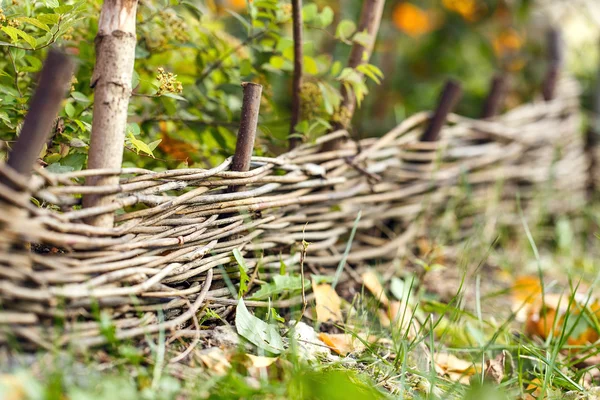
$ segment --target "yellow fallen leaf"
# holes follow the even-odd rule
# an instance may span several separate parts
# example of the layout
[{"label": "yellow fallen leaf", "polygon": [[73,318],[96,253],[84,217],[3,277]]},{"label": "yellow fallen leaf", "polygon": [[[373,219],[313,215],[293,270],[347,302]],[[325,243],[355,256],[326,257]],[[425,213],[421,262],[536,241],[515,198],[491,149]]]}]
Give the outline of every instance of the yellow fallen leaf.
[{"label": "yellow fallen leaf", "polygon": [[436,353],[433,358],[434,360],[434,365],[436,372],[440,375],[448,376],[453,381],[465,384],[469,384],[469,378],[476,373],[476,369],[472,363],[458,358],[452,354],[444,353]]},{"label": "yellow fallen leaf", "polygon": [[225,375],[231,367],[228,355],[221,349],[217,347],[213,347],[205,350],[197,354],[198,357],[207,368],[213,373],[220,376]]},{"label": "yellow fallen leaf", "polygon": [[362,274],[362,280],[365,287],[377,298],[379,302],[386,306],[390,305],[389,304],[389,300],[382,285],[381,284],[376,274],[373,270],[369,269]]},{"label": "yellow fallen leaf", "polygon": [[4,400],[25,400],[27,396],[24,384],[18,377],[14,375],[7,375],[0,375],[0,394],[2,394]]},{"label": "yellow fallen leaf", "polygon": [[261,368],[265,368],[271,365],[276,361],[279,359],[277,357],[273,357],[257,356],[249,354],[245,354],[249,362],[245,364],[248,367]]},{"label": "yellow fallen leaf", "polygon": [[335,291],[329,284],[315,284],[313,281],[313,293],[315,297],[317,320],[320,322],[326,322],[330,321],[335,322],[342,322],[342,317],[341,306],[342,300]]},{"label": "yellow fallen leaf", "polygon": [[322,341],[336,353],[344,356],[350,353],[360,353],[366,349],[364,342],[373,343],[377,342],[379,338],[375,336],[361,337],[359,338],[350,334],[334,334],[320,333],[318,338]]}]

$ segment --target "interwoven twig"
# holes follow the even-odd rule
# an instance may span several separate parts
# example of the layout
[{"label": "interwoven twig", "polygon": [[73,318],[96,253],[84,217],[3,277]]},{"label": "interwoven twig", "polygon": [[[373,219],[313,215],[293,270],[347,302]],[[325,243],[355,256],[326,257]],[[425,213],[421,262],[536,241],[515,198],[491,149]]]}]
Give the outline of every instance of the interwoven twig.
[{"label": "interwoven twig", "polygon": [[[425,213],[434,214],[452,199],[461,196],[464,181],[470,184],[471,214],[489,212],[489,204],[495,204],[490,219],[504,225],[519,222],[514,198],[518,192],[527,215],[536,210],[527,206],[540,188],[566,193],[546,205],[550,212],[565,212],[583,206],[588,166],[579,129],[578,87],[566,78],[559,87],[559,99],[525,105],[491,121],[479,121],[451,114],[438,142],[418,141],[429,113],[416,114],[382,137],[347,143],[335,151],[320,152],[321,144],[346,136],[344,131],[336,132],[274,158],[253,157],[250,172],[231,171],[231,159],[212,169],[191,169],[156,172],[142,169],[88,170],[55,175],[40,168],[28,183],[4,165],[0,167],[1,175],[24,190],[20,193],[8,185],[0,185],[0,199],[4,202],[0,220],[0,324],[4,329],[5,341],[10,333],[40,348],[73,343],[90,346],[106,341],[91,311],[96,304],[115,321],[117,338],[131,338],[165,329],[170,335],[174,329],[192,326],[192,317],[210,307],[218,312],[237,303],[226,283],[224,273],[235,283],[240,273],[231,251],[239,248],[252,271],[259,266],[258,282],[266,281],[284,262],[289,270],[297,270],[300,253],[296,245],[304,240],[310,243],[305,263],[319,268],[338,265],[358,211],[363,211],[348,262],[356,266],[376,262],[385,263],[403,257],[412,242],[423,231],[417,217]],[[85,209],[79,207],[81,194],[117,194],[117,201],[107,206]],[[114,229],[87,226],[82,219],[107,213],[115,213],[117,224]],[[121,176],[117,186],[84,187],[85,176]],[[273,306],[288,307],[301,303],[300,297],[274,302]],[[57,317],[66,320],[60,331],[52,326]],[[247,306],[267,306],[269,302],[247,300]],[[165,322],[158,323],[157,312],[164,312]],[[33,196],[41,206],[30,203]],[[466,224],[462,236],[469,235]]]}]

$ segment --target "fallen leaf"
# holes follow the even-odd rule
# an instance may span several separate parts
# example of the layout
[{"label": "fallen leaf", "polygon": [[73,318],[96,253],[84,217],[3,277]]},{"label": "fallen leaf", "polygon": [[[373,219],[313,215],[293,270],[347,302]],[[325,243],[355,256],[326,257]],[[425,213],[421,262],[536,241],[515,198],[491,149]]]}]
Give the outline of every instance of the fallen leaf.
[{"label": "fallen leaf", "polygon": [[382,285],[381,284],[376,274],[373,270],[369,269],[362,274],[362,280],[364,285],[377,299],[382,305],[389,306],[389,300]]},{"label": "fallen leaf", "polygon": [[209,370],[216,375],[220,376],[224,375],[228,372],[231,367],[231,364],[229,360],[229,357],[225,351],[217,347],[213,347],[201,351],[197,353],[197,356],[202,362],[206,367]]},{"label": "fallen leaf", "polygon": [[277,358],[279,357],[273,357],[257,356],[250,354],[246,354],[247,360],[248,358],[249,363],[245,363],[247,367],[261,368],[265,368],[269,366],[279,359]]},{"label": "fallen leaf", "polygon": [[525,322],[526,320],[532,304],[542,295],[542,286],[539,277],[531,276],[523,276],[516,279],[511,287],[512,307],[512,311],[516,313],[516,320],[519,322]]},{"label": "fallen leaf", "polygon": [[290,321],[289,324],[292,327],[293,337],[297,342],[297,348],[298,356],[305,360],[314,360],[326,357],[331,354],[329,349],[325,343],[320,339],[312,326],[310,326],[303,322]]},{"label": "fallen leaf", "polygon": [[342,317],[341,306],[342,300],[335,291],[329,284],[315,284],[314,281],[312,285],[314,296],[315,296],[317,320],[320,322],[326,322],[330,321],[335,322],[342,322]]},{"label": "fallen leaf", "polygon": [[335,334],[319,333],[319,339],[321,340],[335,352],[340,355],[344,356],[350,353],[361,353],[367,348],[364,342],[373,343],[377,342],[379,338],[373,335],[366,337],[359,337],[349,334]]},{"label": "fallen leaf", "polygon": [[464,384],[468,384],[471,376],[476,373],[476,369],[472,363],[458,358],[452,354],[444,353],[437,353],[433,355],[434,362],[434,366],[437,373],[443,376],[448,376],[453,381]]},{"label": "fallen leaf", "polygon": [[600,337],[591,320],[595,319],[600,317],[600,304],[597,302],[589,302],[586,294],[576,294],[571,301],[567,295],[551,293],[537,299],[531,306],[528,313],[525,326],[525,333],[530,336],[536,336],[546,340],[552,333],[556,338],[564,332],[570,332],[566,342],[570,345],[583,345],[596,342]]},{"label": "fallen leaf", "polygon": [[489,381],[498,384],[500,384],[504,378],[505,365],[506,359],[506,354],[504,350],[493,359],[487,359],[485,365],[484,378]]},{"label": "fallen leaf", "polygon": [[5,375],[0,375],[0,394],[3,400],[25,400],[27,396],[26,397],[25,383],[16,376],[7,374]]}]

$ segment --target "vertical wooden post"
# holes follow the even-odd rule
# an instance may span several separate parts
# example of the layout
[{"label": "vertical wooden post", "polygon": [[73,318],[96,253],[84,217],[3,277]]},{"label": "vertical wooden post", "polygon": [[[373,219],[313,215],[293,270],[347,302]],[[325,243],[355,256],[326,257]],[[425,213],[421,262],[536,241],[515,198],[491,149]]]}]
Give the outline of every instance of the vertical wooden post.
[{"label": "vertical wooden post", "polygon": [[543,84],[542,90],[544,99],[547,101],[554,99],[555,95],[555,91],[560,75],[564,60],[564,47],[561,33],[559,29],[553,28],[548,33],[548,58],[549,66]]},{"label": "vertical wooden post", "polygon": [[[88,169],[113,168],[121,168],[129,101],[131,94],[131,83],[135,57],[136,35],[136,20],[137,0],[104,0],[100,16],[98,33],[96,37],[96,62],[90,86],[95,88],[91,139],[88,157]],[[86,195],[83,199],[83,207],[92,207],[110,204],[116,195]],[[119,176],[94,176],[86,179],[86,185],[94,186],[118,184]],[[88,218],[87,222],[96,226],[113,227],[114,217],[111,213]]]},{"label": "vertical wooden post", "polygon": [[453,110],[462,95],[462,89],[460,83],[454,80],[448,80],[445,85],[439,99],[438,104],[431,119],[427,127],[420,138],[421,141],[428,142],[437,141],[448,114]]},{"label": "vertical wooden post", "polygon": [[[9,155],[7,165],[17,172],[25,177],[30,177],[33,166],[37,159],[52,130],[55,119],[62,106],[62,102],[69,87],[75,67],[74,60],[62,52],[52,49],[48,54],[41,72],[39,83],[30,102],[28,112],[25,118],[21,132],[12,150]],[[4,183],[10,184],[3,178]]]},{"label": "vertical wooden post", "polygon": [[[303,31],[302,8],[302,0],[292,0],[293,37],[294,45],[294,71],[292,89],[292,105],[290,127],[290,135],[296,134],[295,127],[300,122],[301,114],[301,95],[303,68]],[[289,148],[292,149],[301,143],[301,138],[293,136],[289,138]]]},{"label": "vertical wooden post", "polygon": [[[360,18],[357,30],[357,32],[366,32],[369,38],[368,42],[364,45],[355,41],[352,47],[347,66],[354,69],[361,65],[369,62],[376,40],[385,4],[385,0],[363,0]],[[353,92],[346,89],[344,84],[341,89],[341,94],[342,98],[340,106],[340,116],[341,120],[333,123],[335,130],[344,129],[348,129],[354,113],[356,105],[356,99]],[[323,151],[333,150],[339,148],[342,139],[338,139],[326,143],[323,147]],[[362,72],[358,74],[362,77]]]},{"label": "vertical wooden post", "polygon": [[503,105],[506,96],[507,88],[507,76],[501,73],[494,76],[492,80],[490,90],[486,99],[483,106],[481,118],[486,119],[494,117],[499,113]]},{"label": "vertical wooden post", "polygon": [[232,163],[232,170],[243,172],[249,170],[256,135],[262,90],[262,85],[256,83],[242,82],[243,92],[243,100],[240,127],[238,132],[235,152]]}]

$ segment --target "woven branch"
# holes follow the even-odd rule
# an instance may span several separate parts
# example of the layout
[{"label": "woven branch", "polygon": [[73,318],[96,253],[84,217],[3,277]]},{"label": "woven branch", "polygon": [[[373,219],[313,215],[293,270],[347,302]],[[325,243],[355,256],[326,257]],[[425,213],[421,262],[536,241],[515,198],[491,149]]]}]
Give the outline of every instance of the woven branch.
[{"label": "woven branch", "polygon": [[[578,85],[564,78],[559,87],[560,96],[555,100],[524,105],[490,121],[475,120],[451,114],[438,142],[418,141],[430,114],[416,114],[382,137],[347,143],[336,151],[318,152],[322,144],[347,134],[341,130],[274,158],[253,157],[250,172],[231,171],[231,159],[212,169],[188,169],[157,172],[142,169],[88,170],[55,175],[40,168],[27,182],[3,164],[0,175],[24,189],[20,192],[7,185],[0,186],[3,211],[0,216],[0,325],[6,341],[9,333],[36,347],[51,348],[73,344],[88,346],[106,342],[91,311],[96,304],[114,320],[117,338],[131,338],[165,329],[168,335],[176,335],[176,330],[191,327],[193,314],[203,315],[208,308],[222,313],[237,303],[225,281],[225,272],[235,284],[240,273],[231,253],[239,248],[251,269],[260,268],[257,282],[265,281],[278,272],[282,260],[290,271],[298,271],[302,239],[310,243],[305,263],[318,269],[338,265],[358,211],[363,212],[347,262],[356,268],[376,262],[383,269],[405,256],[416,238],[428,229],[419,216],[439,214],[448,202],[463,195],[464,181],[470,183],[470,206],[457,241],[473,233],[472,217],[483,214],[489,224],[520,224],[515,201],[518,192],[527,217],[533,217],[538,208],[529,206],[541,188],[568,194],[551,200],[546,209],[559,214],[577,209],[584,205],[588,163],[580,131]],[[116,194],[114,203],[85,210],[80,207],[81,194]],[[116,228],[94,227],[83,223],[84,218],[115,213]],[[120,176],[118,186],[84,186],[88,176]],[[271,304],[289,308],[302,302],[300,296]],[[60,333],[52,326],[57,317],[66,321]],[[247,300],[247,306],[266,307],[269,302]],[[158,311],[165,313],[163,323],[157,318]],[[33,196],[42,206],[38,207],[29,200]],[[226,190],[233,185],[240,189],[236,192]],[[342,280],[351,278],[345,271]]]}]

